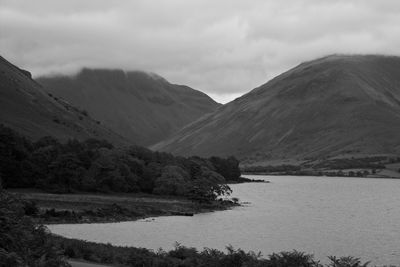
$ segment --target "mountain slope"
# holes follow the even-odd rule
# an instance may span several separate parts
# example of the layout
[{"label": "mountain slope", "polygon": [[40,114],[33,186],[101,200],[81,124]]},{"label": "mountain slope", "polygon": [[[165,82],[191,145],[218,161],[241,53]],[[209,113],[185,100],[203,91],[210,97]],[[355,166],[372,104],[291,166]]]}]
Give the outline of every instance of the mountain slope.
[{"label": "mountain slope", "polygon": [[241,158],[254,158],[259,160],[291,158],[301,159],[308,158],[317,158],[345,154],[359,154],[400,153],[400,58],[379,56],[344,56],[334,55],[301,64],[241,97],[227,104],[215,112],[186,127],[173,137],[157,144],[151,148],[183,155],[235,155]]},{"label": "mountain slope", "polygon": [[12,128],[24,135],[33,139],[37,139],[44,136],[53,136],[65,140],[71,138],[83,139],[92,138],[105,139],[117,145],[129,143],[125,139],[102,126],[79,110],[66,103],[48,95],[39,84],[32,80],[30,73],[15,66],[0,56],[0,123]]},{"label": "mountain slope", "polygon": [[119,70],[95,69],[84,69],[74,77],[61,76],[37,78],[38,82],[45,86],[47,91],[68,101],[72,104],[88,111],[90,115],[99,120],[112,129],[135,143],[146,146],[153,144],[164,139],[185,125],[208,113],[213,111],[220,105],[205,94],[185,86],[171,84],[161,77],[155,74],[136,71],[126,72]]}]

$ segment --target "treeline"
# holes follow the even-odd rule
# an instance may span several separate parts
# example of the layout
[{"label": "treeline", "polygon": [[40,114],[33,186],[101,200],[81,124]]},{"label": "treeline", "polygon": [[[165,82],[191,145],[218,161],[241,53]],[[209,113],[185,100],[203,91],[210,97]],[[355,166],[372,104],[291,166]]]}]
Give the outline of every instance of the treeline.
[{"label": "treeline", "polygon": [[226,185],[226,181],[234,181],[240,179],[239,161],[232,157],[225,159],[214,157],[208,159],[197,157],[186,158],[173,156],[172,154],[152,151],[143,147],[135,146],[124,148],[116,148],[106,141],[93,139],[89,139],[85,141],[71,140],[65,143],[60,143],[57,139],[50,137],[44,137],[34,143],[7,127],[0,125],[0,177],[2,178],[4,187],[13,188],[32,187],[58,193],[68,193],[76,191],[95,192],[143,192],[153,194],[184,196],[201,201],[213,200],[220,195],[229,194],[232,190]]},{"label": "treeline", "polygon": [[281,165],[273,166],[267,165],[269,166],[243,166],[241,169],[241,171],[249,173],[280,173],[300,171],[301,167],[300,166],[290,165]]},{"label": "treeline", "polygon": [[[241,171],[246,173],[261,174],[273,174],[296,175],[318,175],[360,177],[364,177],[370,174],[375,174],[377,170],[384,169],[386,168],[385,163],[395,163],[400,161],[400,158],[389,158],[385,156],[380,157],[351,158],[329,159],[316,162],[307,162],[300,165],[289,165],[287,164],[271,166],[259,166],[255,165],[251,166],[242,166]],[[363,169],[363,171],[351,171],[351,169]],[[338,170],[336,171],[327,171],[325,170]],[[365,170],[369,168],[370,172]],[[343,171],[345,170],[350,170],[347,172]]]},{"label": "treeline", "polygon": [[241,169],[244,173],[259,174],[283,175],[306,176],[320,176],[343,177],[366,177],[371,174],[376,174],[377,172],[375,168],[370,171],[364,170],[353,171],[353,170],[346,171],[339,169],[338,171],[330,170],[306,169],[301,169],[301,166],[281,165],[283,166],[255,166],[245,167]]},{"label": "treeline", "polygon": [[387,157],[366,157],[364,158],[347,158],[337,159],[325,160],[318,163],[312,166],[315,169],[329,168],[332,169],[338,169],[342,170],[347,169],[382,169],[386,168],[384,163],[388,160]]}]

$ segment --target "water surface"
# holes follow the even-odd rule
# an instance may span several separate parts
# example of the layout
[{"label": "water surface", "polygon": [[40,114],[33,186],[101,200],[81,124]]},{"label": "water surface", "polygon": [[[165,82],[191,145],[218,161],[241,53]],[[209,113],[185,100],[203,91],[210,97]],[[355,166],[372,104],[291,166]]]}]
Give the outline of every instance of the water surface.
[{"label": "water surface", "polygon": [[250,204],[230,210],[199,214],[192,217],[173,216],[152,218],[132,222],[93,224],[50,225],[49,229],[53,232],[67,237],[83,239],[91,241],[148,248],[156,250],[160,248],[167,250],[171,249],[176,241],[186,246],[191,246],[199,248],[208,247],[222,249],[229,244],[245,250],[261,251],[265,255],[285,250],[298,250],[313,254],[325,262],[328,255],[344,256],[351,255],[358,257],[365,261],[370,260],[374,264],[400,264],[400,180],[386,179],[338,178],[316,177],[274,176],[263,176],[269,183],[251,183],[232,185],[233,195]]}]

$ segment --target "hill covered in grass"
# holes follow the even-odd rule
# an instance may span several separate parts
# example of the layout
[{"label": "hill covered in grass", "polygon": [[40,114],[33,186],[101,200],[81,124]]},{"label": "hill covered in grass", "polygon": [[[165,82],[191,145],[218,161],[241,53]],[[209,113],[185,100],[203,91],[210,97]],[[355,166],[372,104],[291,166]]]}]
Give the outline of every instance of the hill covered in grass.
[{"label": "hill covered in grass", "polygon": [[334,55],[303,63],[284,73],[237,99],[225,105],[214,112],[189,125],[172,137],[154,145],[153,149],[171,152],[180,155],[218,156],[233,155],[247,161],[262,161],[274,159],[312,159],[343,155],[362,154],[366,155],[385,154],[400,154],[400,57],[393,57],[369,55],[365,56],[359,55],[354,56]]},{"label": "hill covered in grass", "polygon": [[62,140],[73,138],[81,140],[92,138],[105,139],[117,145],[128,144],[128,140],[105,127],[99,122],[90,117],[84,110],[79,109],[60,99],[46,92],[43,87],[33,80],[30,73],[17,67],[0,56],[0,123],[12,128],[31,139],[36,140],[44,136],[53,136]]},{"label": "hill covered in grass", "polygon": [[48,92],[67,101],[76,106],[87,111],[92,116],[103,123],[108,127],[138,145],[149,146],[170,136],[185,125],[192,122],[206,114],[215,111],[220,105],[205,94],[187,86],[172,84],[156,74],[139,71],[129,71],[105,69],[89,69],[85,68],[74,76],[41,77],[36,80],[45,87]]}]

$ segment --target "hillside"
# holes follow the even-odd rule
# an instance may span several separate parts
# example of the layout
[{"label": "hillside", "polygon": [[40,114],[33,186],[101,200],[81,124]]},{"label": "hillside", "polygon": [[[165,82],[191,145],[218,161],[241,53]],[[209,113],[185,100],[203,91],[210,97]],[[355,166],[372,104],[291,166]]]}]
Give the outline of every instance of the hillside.
[{"label": "hillside", "polygon": [[167,138],[185,125],[194,121],[203,115],[213,111],[220,105],[205,94],[186,86],[172,84],[156,74],[137,71],[125,72],[121,70],[95,69],[83,69],[76,76],[70,77],[66,76],[46,77],[37,78],[38,82],[45,86],[47,91],[61,98],[82,109],[87,110],[89,114],[126,138],[137,144],[147,146]]},{"label": "hillside", "polygon": [[334,55],[304,63],[280,75],[268,82],[186,127],[173,137],[155,145],[153,149],[166,151],[181,155],[214,155],[225,156],[231,154],[250,161],[259,161],[277,159],[292,159],[321,158],[329,156],[360,154],[400,154],[400,58],[380,56],[354,56]]},{"label": "hillside", "polygon": [[28,71],[21,70],[0,56],[0,123],[12,128],[24,135],[32,139],[37,139],[44,136],[53,136],[63,140],[71,138],[76,138],[81,140],[91,138],[105,139],[115,144],[126,144],[128,141],[103,126],[80,110],[59,99],[47,94],[39,84],[32,80],[31,75]]}]

